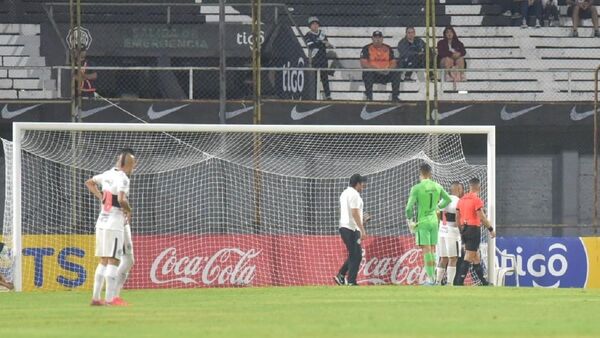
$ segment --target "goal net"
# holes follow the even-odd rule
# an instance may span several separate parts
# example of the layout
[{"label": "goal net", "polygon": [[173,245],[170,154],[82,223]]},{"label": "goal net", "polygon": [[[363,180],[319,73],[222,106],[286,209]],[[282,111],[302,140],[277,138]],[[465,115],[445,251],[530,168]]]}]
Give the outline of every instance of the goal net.
[{"label": "goal net", "polygon": [[[114,166],[118,150],[126,147],[134,149],[139,164],[131,177],[130,201],[133,207],[132,231],[136,262],[125,288],[172,288],[213,286],[320,285],[333,284],[333,277],[346,258],[346,250],[338,234],[339,198],[353,173],[360,173],[368,178],[367,188],[362,194],[365,211],[373,216],[367,227],[368,237],[362,244],[364,251],[358,279],[359,284],[418,284],[425,281],[421,254],[408,230],[404,211],[411,186],[418,182],[418,166],[425,162],[433,167],[434,178],[448,190],[452,181],[466,182],[473,177],[479,177],[483,183],[482,195],[488,207],[493,207],[493,180],[487,180],[494,167],[493,127],[289,126],[62,124],[16,123],[14,127],[15,143],[3,139],[6,163],[6,187],[3,240],[7,245],[0,271],[24,290],[54,290],[91,287],[97,260],[94,256],[94,226],[101,206],[85,188],[85,180]],[[488,134],[488,165],[469,165],[462,153],[461,134]],[[483,231],[483,244],[489,241]],[[491,240],[488,250],[494,252]]]}]

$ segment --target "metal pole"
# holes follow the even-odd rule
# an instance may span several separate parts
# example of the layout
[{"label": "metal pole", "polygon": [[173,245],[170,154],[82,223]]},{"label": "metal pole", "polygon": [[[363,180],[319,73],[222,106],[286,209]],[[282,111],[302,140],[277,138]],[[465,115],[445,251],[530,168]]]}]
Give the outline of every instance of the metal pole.
[{"label": "metal pole", "polygon": [[224,4],[225,0],[219,0],[219,46],[220,50],[219,75],[219,91],[220,95],[219,100],[219,120],[221,124],[226,124],[226,118],[225,114],[226,110],[227,89],[226,78],[226,62],[225,29],[225,6]]},{"label": "metal pole", "polygon": [[193,68],[190,68],[188,72],[188,99],[193,100],[193,90],[194,92],[193,83]]},{"label": "metal pole", "polygon": [[[252,7],[252,18],[253,50],[253,74],[254,96],[254,124],[261,124],[261,45],[260,41],[261,23],[261,0],[253,0]],[[254,133],[254,194],[255,216],[255,233],[260,233],[260,227],[262,222],[261,217],[261,196],[262,186],[261,163],[261,154],[262,142],[260,133]]]},{"label": "metal pole", "polygon": [[61,68],[57,68],[57,96],[59,99],[62,98],[62,70]]},{"label": "metal pole", "polygon": [[261,112],[261,45],[260,41],[261,23],[261,0],[253,0],[252,7],[252,32],[254,40],[253,41],[253,75],[254,97],[254,124],[260,124],[262,119]]},{"label": "metal pole", "polygon": [[[69,57],[71,72],[71,93],[70,97],[71,101],[71,121],[76,122],[74,117],[78,115],[77,111],[76,96],[77,93],[76,88],[78,83],[77,78],[76,68],[75,61],[76,54],[75,50],[71,47],[69,53],[70,57]],[[74,9],[74,4],[73,0],[69,0],[69,31],[72,32],[75,26]]]},{"label": "metal pole", "polygon": [[598,230],[598,212],[600,207],[599,202],[600,184],[598,156],[599,129],[598,124],[599,123],[598,110],[600,108],[599,103],[599,80],[600,66],[598,66],[595,71],[594,81],[595,85],[594,96],[594,135],[593,140],[594,144],[593,149],[594,173],[594,202],[593,219],[594,231],[597,232]]},{"label": "metal pole", "polygon": [[[80,114],[82,103],[82,94],[81,90],[83,81],[83,75],[81,71],[82,34],[77,30],[76,47],[76,57],[77,77],[78,81],[76,89],[76,115],[72,117],[74,122],[81,122],[81,118]],[[76,26],[78,30],[81,26],[81,0],[76,0]]]},{"label": "metal pole", "polygon": [[430,49],[431,42],[430,25],[431,0],[426,0],[426,49],[425,53],[426,58],[425,62],[426,62],[425,68],[426,72],[425,76],[426,82],[426,94],[425,92],[426,98],[426,124],[429,125],[431,116],[430,113],[431,112],[430,108],[430,80],[429,75],[430,69],[429,64],[431,56]]},{"label": "metal pole", "polygon": [[[82,102],[82,90],[84,78],[82,71],[81,57],[82,53],[82,35],[80,30],[81,26],[81,0],[76,0],[76,4],[75,13],[76,17],[75,50],[76,80],[76,86],[75,91],[76,95],[75,100],[76,104],[75,111],[75,115],[72,115],[72,122],[82,122],[81,118]],[[75,227],[78,223],[78,216],[81,214],[78,210],[79,200],[77,190],[77,188],[80,183],[78,178],[76,169],[79,161],[79,154],[77,145],[80,144],[80,140],[81,132],[71,132],[73,158],[72,156],[71,183],[71,194],[72,198],[71,203],[72,214],[70,227]]]},{"label": "metal pole", "polygon": [[[433,95],[433,102],[434,106],[433,110],[435,113],[434,119],[437,126],[439,123],[439,114],[438,116],[439,111],[438,90],[438,75],[437,56],[437,52],[434,52],[431,56],[433,59],[433,81],[434,85],[433,90],[434,90]],[[432,32],[432,37],[433,45],[435,45],[437,37],[436,36],[436,13],[435,0],[431,0],[432,14],[431,20]]]}]

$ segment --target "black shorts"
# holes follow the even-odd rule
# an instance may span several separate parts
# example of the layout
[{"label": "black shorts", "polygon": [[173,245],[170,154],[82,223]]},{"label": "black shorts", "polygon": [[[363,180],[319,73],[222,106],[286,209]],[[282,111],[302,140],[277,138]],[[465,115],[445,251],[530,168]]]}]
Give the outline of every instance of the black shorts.
[{"label": "black shorts", "polygon": [[[579,9],[579,15],[580,19],[591,19],[592,15],[592,13],[591,11],[593,6],[591,6],[586,10]],[[573,5],[569,7],[567,11],[567,16],[571,17],[573,16],[574,6],[576,5]]]},{"label": "black shorts", "polygon": [[464,244],[467,251],[478,251],[480,245],[481,239],[481,232],[480,227],[469,226],[465,226],[465,227],[462,233],[462,240]]}]

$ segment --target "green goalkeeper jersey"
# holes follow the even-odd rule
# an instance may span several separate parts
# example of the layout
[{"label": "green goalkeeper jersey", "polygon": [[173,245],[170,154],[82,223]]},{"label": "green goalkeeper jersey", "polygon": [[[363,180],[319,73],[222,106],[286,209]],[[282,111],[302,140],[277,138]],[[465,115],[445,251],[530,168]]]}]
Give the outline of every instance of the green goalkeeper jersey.
[{"label": "green goalkeeper jersey", "polygon": [[[411,188],[410,195],[406,208],[406,217],[409,219],[413,219],[413,208],[416,202],[417,205],[418,215],[417,222],[433,220],[434,218],[437,223],[437,210],[445,208],[451,201],[450,197],[440,184],[437,183],[430,179],[425,179]],[[442,203],[438,205],[441,196]]]}]

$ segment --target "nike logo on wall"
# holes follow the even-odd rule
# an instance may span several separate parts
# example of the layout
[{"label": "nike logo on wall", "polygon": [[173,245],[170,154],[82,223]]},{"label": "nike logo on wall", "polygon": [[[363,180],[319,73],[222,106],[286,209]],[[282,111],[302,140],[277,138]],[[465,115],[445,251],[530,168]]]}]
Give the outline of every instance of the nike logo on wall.
[{"label": "nike logo on wall", "polygon": [[[449,111],[442,113],[437,113],[437,120],[442,120],[449,117],[454,115],[469,108],[473,106],[474,105],[470,105],[466,106]],[[431,116],[433,117],[434,120],[435,118],[435,116]]]},{"label": "nike logo on wall", "polygon": [[594,110],[593,109],[589,111],[583,112],[577,112],[576,107],[575,105],[571,110],[570,115],[571,120],[576,121],[580,121],[589,117],[593,115],[594,114]]},{"label": "nike logo on wall", "polygon": [[310,110],[304,112],[300,112],[297,110],[297,106],[294,106],[291,112],[291,118],[294,120],[300,120],[305,118],[314,114],[330,107],[331,107],[331,105],[327,105],[327,106],[320,107]]},{"label": "nike logo on wall", "polygon": [[506,105],[502,107],[501,114],[501,119],[505,121],[511,120],[543,106],[544,105],[539,105],[528,108],[514,112],[509,112],[506,110],[507,106]]},{"label": "nike logo on wall", "polygon": [[23,108],[17,110],[11,111],[8,110],[8,105],[4,106],[1,112],[1,115],[3,119],[11,119],[16,117],[20,115],[41,105],[42,104],[39,104],[35,105]]},{"label": "nike logo on wall", "polygon": [[80,118],[86,118],[95,114],[99,112],[107,109],[113,106],[111,105],[106,105],[108,106],[99,107],[91,109],[81,111],[80,114]]},{"label": "nike logo on wall", "polygon": [[254,106],[249,106],[251,107],[242,108],[234,111],[228,112],[225,113],[225,117],[226,119],[230,119],[235,117],[241,114],[254,109]]},{"label": "nike logo on wall", "polygon": [[369,120],[373,119],[390,112],[396,109],[401,107],[403,105],[399,105],[371,112],[367,111],[367,105],[364,105],[362,109],[360,116],[363,120]]},{"label": "nike logo on wall", "polygon": [[153,110],[153,105],[150,106],[147,113],[148,117],[152,120],[158,119],[168,115],[185,107],[189,105],[190,104],[187,104],[165,110],[157,111]]}]

